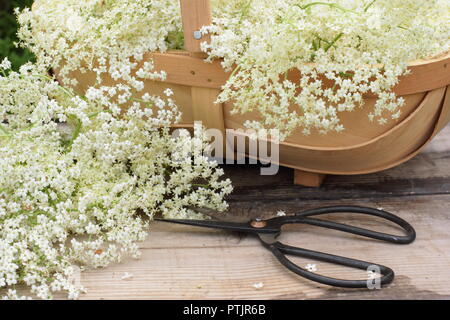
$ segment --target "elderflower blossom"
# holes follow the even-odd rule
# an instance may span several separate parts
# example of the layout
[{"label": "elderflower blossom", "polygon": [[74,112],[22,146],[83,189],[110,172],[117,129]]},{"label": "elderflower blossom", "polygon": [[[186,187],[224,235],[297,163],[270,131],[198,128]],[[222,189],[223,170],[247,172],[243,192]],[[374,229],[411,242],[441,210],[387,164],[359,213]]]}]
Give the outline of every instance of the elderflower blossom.
[{"label": "elderflower blossom", "polygon": [[[171,100],[161,109],[132,104],[119,118],[93,98],[103,98],[95,95],[89,98],[78,96],[41,73],[38,67],[26,64],[19,72],[10,72],[0,77],[0,293],[7,299],[23,299],[14,289],[15,285],[26,284],[35,296],[45,299],[52,298],[54,292],[67,291],[69,298],[77,298],[84,288],[73,279],[79,277],[79,267],[103,267],[120,260],[126,255],[139,257],[138,243],[147,237],[149,220],[157,214],[172,218],[198,218],[199,214],[186,208],[199,206],[221,211],[226,209],[225,196],[231,192],[230,180],[221,180],[223,172],[215,163],[202,156],[202,149],[208,142],[204,133],[198,127],[194,138],[183,131],[176,137],[172,137],[169,126],[179,118],[179,113]],[[194,152],[183,147],[196,144]]]},{"label": "elderflower blossom", "polygon": [[11,62],[6,58],[4,58],[0,64],[0,69],[7,70],[11,68]]},{"label": "elderflower blossom", "polygon": [[316,264],[312,264],[310,263],[306,265],[305,268],[307,271],[311,272],[315,272],[317,271],[317,267]]},{"label": "elderflower blossom", "polygon": [[[404,99],[391,92],[401,76],[408,73],[407,65],[411,60],[431,57],[450,49],[450,3],[446,0],[327,0],[318,2],[307,0],[211,0],[213,7],[213,24],[202,28],[202,34],[211,34],[211,43],[202,43],[202,48],[209,55],[207,62],[219,57],[225,70],[233,71],[217,102],[234,102],[233,112],[242,114],[257,110],[261,119],[245,121],[245,126],[251,129],[276,129],[280,131],[279,139],[284,140],[297,129],[306,135],[314,131],[325,133],[332,131],[340,132],[345,129],[340,121],[340,113],[364,107],[364,95],[375,94],[378,98],[372,110],[367,110],[369,119],[383,125],[390,119],[399,120]],[[145,53],[183,47],[179,0],[85,0],[37,0],[32,11],[26,9],[19,14],[21,44],[31,49],[36,55],[39,63],[56,69],[66,84],[77,84],[73,72],[83,73],[93,70],[97,75],[96,89],[108,78],[124,83],[114,103],[111,96],[104,99],[118,112],[117,104],[124,104],[133,92],[144,90],[143,80],[148,79],[163,81],[167,76],[164,71],[155,72],[152,60]]]},{"label": "elderflower blossom", "polygon": [[131,280],[133,278],[133,274],[131,274],[127,272],[126,271],[122,277],[121,275],[121,280]]},{"label": "elderflower blossom", "polygon": [[257,290],[262,289],[264,287],[264,283],[262,282],[257,282],[259,283],[255,283],[252,285],[254,289],[255,288]]},{"label": "elderflower blossom", "polygon": [[379,97],[372,110],[367,110],[370,119],[376,120],[381,124],[387,123],[388,118],[398,119],[404,102],[391,91],[401,76],[407,74],[407,65],[410,60],[433,57],[450,49],[450,2],[446,0],[329,0],[317,2],[306,0],[214,0],[213,25],[202,28],[203,34],[211,34],[211,42],[202,44],[203,50],[209,54],[209,61],[215,58],[223,59],[222,66],[229,71],[234,70],[219,97],[218,102],[233,101],[234,112],[242,114],[257,110],[261,115],[261,121],[247,121],[245,125],[252,129],[271,128],[280,129],[283,140],[295,130],[300,129],[307,135],[313,130],[323,133],[344,130],[338,115],[364,105],[363,96],[371,92]]},{"label": "elderflower blossom", "polygon": [[[122,90],[129,92],[130,90],[141,91],[144,87],[143,79],[160,80],[165,79],[165,72],[155,72],[152,60],[145,56],[146,52],[157,51],[164,52],[170,49],[182,48],[183,42],[183,34],[181,30],[181,20],[180,5],[178,0],[39,0],[35,0],[32,10],[28,8],[17,12],[20,27],[18,31],[21,46],[27,47],[36,55],[38,63],[57,70],[59,78],[67,85],[77,85],[78,81],[74,72],[83,73],[94,71],[97,76],[97,87],[109,78],[124,83]],[[120,95],[116,102],[121,105],[127,102],[126,96]]]}]

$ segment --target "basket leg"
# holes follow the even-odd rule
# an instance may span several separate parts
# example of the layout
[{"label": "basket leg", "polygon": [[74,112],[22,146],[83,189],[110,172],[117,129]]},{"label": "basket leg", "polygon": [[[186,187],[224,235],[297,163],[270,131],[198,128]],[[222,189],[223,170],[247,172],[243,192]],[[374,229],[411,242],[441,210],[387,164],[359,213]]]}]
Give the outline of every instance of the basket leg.
[{"label": "basket leg", "polygon": [[319,187],[323,184],[322,183],[326,176],[325,174],[321,174],[303,171],[301,170],[295,169],[294,172],[294,184],[309,187]]}]

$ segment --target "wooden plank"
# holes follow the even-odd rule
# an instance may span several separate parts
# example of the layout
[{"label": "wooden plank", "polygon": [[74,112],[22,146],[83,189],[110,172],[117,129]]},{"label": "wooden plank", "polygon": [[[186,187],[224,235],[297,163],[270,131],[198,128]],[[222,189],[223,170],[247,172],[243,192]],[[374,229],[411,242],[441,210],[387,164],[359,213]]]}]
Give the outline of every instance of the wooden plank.
[{"label": "wooden plank", "polygon": [[211,17],[211,9],[209,0],[180,0],[181,6],[182,20],[185,42],[184,40],[185,49],[189,51],[194,53],[198,52],[202,52],[201,47],[201,43],[209,40],[209,36],[202,36],[198,33],[203,26],[211,25],[212,20]]},{"label": "wooden plank", "polygon": [[[274,201],[282,201],[294,199],[299,201],[310,200],[344,200],[366,198],[382,198],[388,195],[402,197],[414,195],[419,196],[424,196],[435,194],[450,194],[449,162],[450,152],[445,155],[418,156],[406,165],[377,174],[356,176],[328,176],[321,188],[306,188],[289,184],[292,178],[293,173],[292,169],[281,168],[278,177],[259,177],[259,167],[249,168],[249,172],[242,172],[241,180],[234,178],[235,183],[251,176],[254,180],[250,186],[235,186],[235,192],[229,197],[229,201],[238,202],[253,202],[266,203]],[[421,175],[426,169],[421,170],[417,169],[410,177],[403,175],[413,168],[413,164],[422,165],[431,169],[429,179]],[[439,176],[440,172],[444,172],[444,177]],[[284,177],[283,181],[279,181],[280,177]]]},{"label": "wooden plank", "polygon": [[[150,235],[142,246],[143,256],[138,260],[128,260],[104,269],[90,270],[82,273],[82,282],[89,292],[82,295],[81,299],[291,299],[388,299],[392,298],[429,299],[450,299],[450,275],[448,269],[450,262],[450,243],[448,205],[450,197],[446,195],[423,198],[409,197],[407,201],[397,198],[385,198],[380,201],[360,200],[354,204],[377,206],[396,213],[413,224],[418,232],[418,239],[413,245],[398,246],[341,234],[303,226],[287,228],[281,239],[287,243],[384,264],[393,268],[397,275],[395,283],[379,291],[339,289],[316,284],[301,278],[285,270],[268,251],[263,248],[257,239],[226,232],[198,230],[191,227],[165,225],[161,223],[152,223]],[[295,261],[301,265],[316,263],[318,270],[324,274],[348,278],[353,276],[364,277],[363,273],[324,263],[301,259]],[[283,209],[289,214],[298,210],[298,202],[291,201],[261,207],[257,215],[272,216],[276,210]],[[375,219],[356,220],[348,214],[338,221],[374,228]],[[301,204],[306,208],[315,207],[319,202],[310,201]],[[335,205],[341,201],[320,201],[321,205]],[[378,227],[378,231],[393,232],[392,227]],[[254,283],[264,283],[261,289],[254,288]],[[126,280],[121,279],[127,272],[133,276]]]},{"label": "wooden plank", "polygon": [[[189,228],[162,226],[154,222],[153,231],[144,246],[142,259],[135,261],[130,261],[101,270],[94,270],[83,273],[82,281],[89,291],[81,299],[281,299],[355,299],[404,298],[425,299],[450,298],[450,284],[448,267],[450,263],[449,234],[450,221],[447,210],[450,196],[433,196],[425,201],[412,197],[406,202],[396,198],[390,198],[370,205],[378,205],[394,211],[415,225],[419,236],[417,242],[408,246],[397,246],[374,241],[367,241],[351,236],[341,236],[334,232],[325,232],[302,227],[295,229],[289,228],[282,240],[295,245],[306,245],[310,248],[372,261],[390,266],[397,272],[397,279],[394,284],[380,291],[374,291],[337,289],[312,283],[288,272],[254,238],[248,237],[241,238],[227,233],[212,231],[209,235],[202,232],[196,232]],[[318,270],[326,274],[349,278],[353,275],[364,277],[364,273],[359,273],[340,267],[318,262]],[[284,207],[287,211],[298,206],[296,202],[289,202]],[[365,220],[360,225],[372,228],[374,221]],[[128,280],[120,280],[126,271],[134,276]],[[252,285],[263,282],[264,287],[258,290]],[[313,261],[299,260],[302,265]],[[343,222],[356,222],[348,217]],[[267,215],[269,210],[259,208]],[[364,200],[358,204],[368,205]],[[326,205],[335,203],[325,201]]]}]

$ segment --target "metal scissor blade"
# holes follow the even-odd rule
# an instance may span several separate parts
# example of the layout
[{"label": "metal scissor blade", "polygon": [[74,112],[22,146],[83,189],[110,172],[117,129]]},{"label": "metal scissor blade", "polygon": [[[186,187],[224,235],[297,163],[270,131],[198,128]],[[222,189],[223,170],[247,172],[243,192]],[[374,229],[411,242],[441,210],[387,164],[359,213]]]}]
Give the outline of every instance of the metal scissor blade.
[{"label": "metal scissor blade", "polygon": [[269,228],[255,229],[257,228],[252,227],[250,223],[226,222],[222,221],[204,220],[196,220],[174,219],[165,219],[155,218],[155,221],[192,226],[207,228],[226,230],[239,232],[256,233],[271,233],[278,232],[273,230]]}]

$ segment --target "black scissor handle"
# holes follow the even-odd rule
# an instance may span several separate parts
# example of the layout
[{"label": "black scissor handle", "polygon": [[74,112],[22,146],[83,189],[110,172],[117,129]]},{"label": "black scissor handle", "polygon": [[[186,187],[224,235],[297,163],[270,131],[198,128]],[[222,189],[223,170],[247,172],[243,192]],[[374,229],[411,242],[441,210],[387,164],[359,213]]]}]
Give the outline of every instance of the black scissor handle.
[{"label": "black scissor handle", "polygon": [[[290,246],[277,242],[269,244],[263,242],[266,247],[271,251],[281,264],[291,271],[309,280],[330,286],[348,288],[369,288],[373,281],[379,281],[380,286],[388,284],[392,282],[395,276],[394,271],[388,267],[381,265],[354,259],[329,254]],[[378,271],[382,276],[377,280],[348,280],[333,278],[314,273],[300,267],[287,258],[286,255],[292,255],[341,265],[368,271]]]},{"label": "black scissor handle", "polygon": [[[353,206],[333,206],[307,210],[292,216],[281,217],[278,221],[279,225],[290,224],[307,224],[340,231],[383,241],[399,244],[408,244],[413,242],[416,237],[416,233],[413,227],[408,222],[393,214],[385,211],[367,207]],[[314,218],[309,218],[320,215],[330,214],[332,213],[352,213],[379,217],[394,223],[403,229],[406,234],[402,236],[389,234],[375,231],[358,227],[340,223],[322,220]]]},{"label": "black scissor handle", "polygon": [[[393,214],[385,211],[366,207],[354,206],[333,206],[308,210],[299,213],[293,216],[280,217],[268,220],[268,225],[272,227],[278,227],[281,232],[281,226],[288,224],[307,224],[340,231],[379,240],[397,244],[408,244],[414,241],[416,237],[416,233],[414,229],[408,222]],[[367,288],[370,281],[377,281],[375,280],[347,280],[328,277],[314,273],[300,267],[287,258],[286,255],[297,256],[341,265],[353,268],[369,271],[374,269],[382,275],[378,280],[381,286],[391,283],[395,276],[394,272],[391,268],[381,265],[360,260],[289,246],[275,240],[271,241],[267,241],[260,235],[261,241],[275,256],[283,265],[291,271],[301,276],[313,281],[324,284],[337,287],[354,288]],[[379,217],[394,223],[403,229],[406,235],[401,236],[384,233],[349,225],[345,224],[318,219],[313,217],[331,213],[352,213]]]}]

